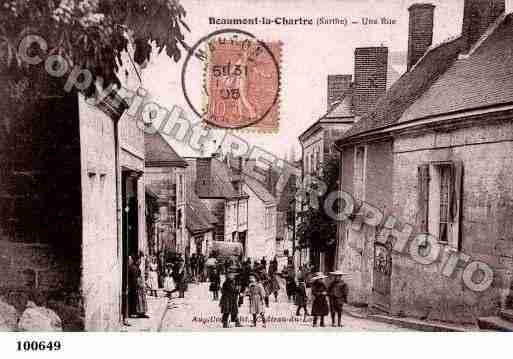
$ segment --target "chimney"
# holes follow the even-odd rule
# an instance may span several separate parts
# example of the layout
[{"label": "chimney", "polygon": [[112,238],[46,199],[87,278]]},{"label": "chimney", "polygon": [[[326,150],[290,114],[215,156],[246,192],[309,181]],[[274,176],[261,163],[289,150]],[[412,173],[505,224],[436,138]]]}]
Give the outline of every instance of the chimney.
[{"label": "chimney", "polygon": [[379,47],[372,47],[356,48],[355,53],[354,81],[353,106],[353,111],[356,116],[361,116],[373,108],[379,98],[385,94],[387,81],[388,55],[388,48],[381,46]]},{"label": "chimney", "polygon": [[464,8],[462,32],[462,37],[466,39],[467,51],[473,46],[486,31],[489,26],[496,21],[496,20],[501,14],[505,12],[505,0],[464,0]]},{"label": "chimney", "polygon": [[197,192],[204,193],[208,191],[210,186],[211,178],[211,157],[201,157],[196,159],[196,183],[195,187]]},{"label": "chimney", "polygon": [[328,75],[327,82],[327,108],[328,110],[333,106],[335,102],[339,101],[349,88],[350,88],[352,79],[352,75]]},{"label": "chimney", "polygon": [[426,3],[417,3],[419,4],[414,4],[408,8],[409,14],[409,31],[408,44],[407,67],[408,72],[412,68],[425,53],[432,43],[433,37],[434,10],[436,6]]}]

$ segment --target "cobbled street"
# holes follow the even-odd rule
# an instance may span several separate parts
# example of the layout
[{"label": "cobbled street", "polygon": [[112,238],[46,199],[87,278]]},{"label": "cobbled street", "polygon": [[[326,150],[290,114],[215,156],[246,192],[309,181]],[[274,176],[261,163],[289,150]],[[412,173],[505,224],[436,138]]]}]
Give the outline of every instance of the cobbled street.
[{"label": "cobbled street", "polygon": [[[222,329],[221,315],[218,301],[212,301],[212,294],[208,289],[208,283],[194,283],[190,285],[184,299],[176,298],[176,293],[168,304],[168,309],[162,325],[162,331],[185,329],[189,330]],[[326,316],[325,328],[312,328],[312,317],[308,316],[305,322],[302,316],[295,316],[296,307],[293,303],[289,302],[283,289],[285,283],[281,283],[282,290],[280,290],[277,303],[271,296],[269,309],[266,307],[267,329],[305,330],[356,331],[409,331],[409,329],[401,328],[396,326],[369,320],[354,318],[344,313],[343,317],[343,328],[332,328],[330,318]],[[252,330],[251,317],[248,310],[248,301],[245,297],[244,304],[238,309],[242,328],[234,328],[234,323],[231,323],[231,330]],[[257,326],[258,330],[264,328],[259,320]]]}]

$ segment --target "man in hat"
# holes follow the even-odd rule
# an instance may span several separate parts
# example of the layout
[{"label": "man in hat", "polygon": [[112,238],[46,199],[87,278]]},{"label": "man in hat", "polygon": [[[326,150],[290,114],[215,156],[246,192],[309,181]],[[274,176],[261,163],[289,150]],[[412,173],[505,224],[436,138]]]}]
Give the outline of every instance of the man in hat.
[{"label": "man in hat", "polygon": [[312,294],[313,298],[312,309],[311,313],[313,317],[313,327],[316,327],[318,318],[320,318],[320,326],[324,328],[324,317],[329,314],[329,308],[327,298],[327,287],[323,281],[326,277],[323,273],[319,272],[313,275],[311,279],[312,285]]},{"label": "man in hat", "polygon": [[343,309],[343,305],[347,300],[347,286],[342,279],[343,273],[340,271],[336,271],[329,274],[334,278],[328,289],[331,319],[332,327],[335,327],[335,314],[337,314],[338,322],[338,327],[341,327],[341,318]]},{"label": "man in hat", "polygon": [[236,273],[236,269],[230,267],[227,272],[226,279],[223,284],[221,292],[220,306],[222,315],[223,328],[229,328],[228,319],[230,316],[231,321],[236,323],[236,327],[241,327],[240,322],[238,317],[239,289],[235,280]]}]

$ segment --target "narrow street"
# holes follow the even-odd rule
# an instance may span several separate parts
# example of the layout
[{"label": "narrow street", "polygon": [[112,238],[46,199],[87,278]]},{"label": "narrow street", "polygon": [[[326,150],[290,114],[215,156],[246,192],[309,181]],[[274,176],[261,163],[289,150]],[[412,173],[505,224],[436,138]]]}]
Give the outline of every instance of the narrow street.
[{"label": "narrow street", "polygon": [[[177,330],[183,330],[222,329],[221,314],[219,310],[219,302],[212,300],[211,294],[208,289],[208,283],[200,283],[196,284],[190,284],[183,300],[175,297],[169,302],[167,311],[162,326],[162,331]],[[278,298],[278,302],[275,302],[274,297],[270,298],[270,307],[266,309],[267,329],[293,330],[298,329],[312,329],[312,317],[310,316],[303,322],[303,316],[295,316],[296,308],[293,303],[288,303],[284,288],[284,283],[281,283],[281,288]],[[332,328],[330,320],[327,315],[325,328],[315,328],[315,330],[352,331],[408,331],[409,329],[401,328],[396,326],[369,320],[359,319],[343,314],[343,328]],[[242,327],[235,330],[251,330],[251,317],[248,311],[247,297],[245,303],[238,309]],[[258,322],[257,327],[262,330],[262,323]]]}]

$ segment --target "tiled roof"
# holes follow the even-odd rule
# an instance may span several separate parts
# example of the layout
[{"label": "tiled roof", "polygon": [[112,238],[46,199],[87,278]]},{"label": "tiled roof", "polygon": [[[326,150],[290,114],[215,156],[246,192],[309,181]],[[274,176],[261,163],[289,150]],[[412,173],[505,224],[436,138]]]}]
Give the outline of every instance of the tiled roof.
[{"label": "tiled roof", "polygon": [[277,203],[275,197],[266,189],[264,185],[257,180],[247,175],[244,175],[244,180],[247,185],[255,192],[256,196],[262,200],[265,203],[269,205],[276,205]]},{"label": "tiled roof", "polygon": [[214,227],[203,217],[189,204],[187,204],[186,209],[186,228],[192,233],[199,233],[209,231]]},{"label": "tiled roof", "polygon": [[187,207],[186,205],[186,226],[189,231],[194,234],[208,231],[214,228],[214,226],[218,221],[215,216],[211,213],[194,191],[189,192]]},{"label": "tiled roof", "polygon": [[341,144],[350,137],[398,123],[417,120],[422,118],[480,108],[490,107],[513,102],[513,32],[513,14],[508,14],[490,35],[469,55],[458,58],[465,47],[464,39],[460,37],[430,50],[411,71],[404,74],[378,103],[375,108],[350,129],[338,143]]},{"label": "tiled roof", "polygon": [[460,37],[430,50],[420,61],[415,67],[401,76],[382,98],[378,101],[373,110],[365,115],[353,126],[347,131],[339,142],[349,137],[364,133],[371,130],[388,126],[397,122],[407,108],[413,104],[452,64],[457,58],[464,46],[464,40]]},{"label": "tiled roof", "polygon": [[323,122],[329,122],[331,123],[339,121],[342,123],[347,123],[347,121],[354,121],[354,115],[352,109],[352,99],[353,89],[349,88],[343,96],[340,101],[336,102],[328,111],[311,125],[304,131],[299,136],[300,140],[309,133],[311,135],[310,131],[318,126],[316,132],[324,127],[317,125],[322,125]]},{"label": "tiled roof", "polygon": [[193,209],[195,209],[208,223],[213,224],[217,223],[218,221],[216,217],[211,213],[201,200],[194,191],[190,191],[189,202]]},{"label": "tiled roof", "polygon": [[177,154],[171,146],[162,136],[158,131],[154,134],[145,133],[145,161],[147,165],[164,166],[182,167],[186,167],[187,163]]},{"label": "tiled roof", "polygon": [[424,94],[421,98],[405,111],[399,122],[409,121],[425,117],[503,104],[513,102],[513,13],[505,18],[503,22],[496,29],[469,57],[457,60]]},{"label": "tiled roof", "polygon": [[197,183],[201,181],[200,185],[196,185],[196,192],[199,197],[204,198],[233,198],[238,196],[238,194],[233,186],[231,182],[231,172],[227,166],[216,158],[211,158],[210,178],[196,178]]},{"label": "tiled roof", "polygon": [[338,102],[329,109],[326,114],[320,118],[321,123],[324,120],[332,120],[340,118],[344,118],[353,117],[354,115],[352,111],[352,102],[353,88],[349,88],[345,93]]}]

